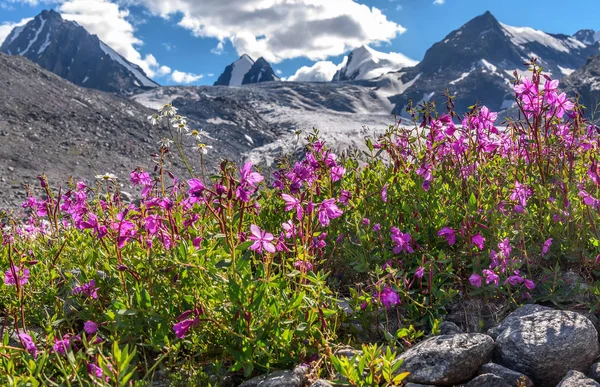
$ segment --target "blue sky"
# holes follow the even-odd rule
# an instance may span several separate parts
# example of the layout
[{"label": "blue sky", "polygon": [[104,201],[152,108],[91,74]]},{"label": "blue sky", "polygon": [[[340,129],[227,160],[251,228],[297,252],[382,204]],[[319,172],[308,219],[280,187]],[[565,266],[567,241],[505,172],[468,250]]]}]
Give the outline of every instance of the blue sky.
[{"label": "blue sky", "polygon": [[[265,56],[282,77],[291,77],[301,66],[311,66],[318,61],[332,62],[329,66],[337,65],[351,48],[366,42],[380,51],[401,53],[419,61],[429,47],[472,18],[489,10],[503,23],[516,26],[527,26],[553,33],[572,34],[582,28],[600,29],[600,0],[572,0],[567,7],[563,0],[436,0],[444,4],[434,4],[434,0],[297,0],[294,6],[281,6],[281,0],[270,0],[274,5],[269,9],[251,9],[256,0],[0,0],[0,39],[13,24],[34,16],[44,9],[53,8],[90,30],[128,59],[141,65],[161,84],[212,84],[227,65],[236,59],[242,51],[248,51],[256,60],[259,55]],[[249,8],[244,11],[234,11],[243,7]]]}]

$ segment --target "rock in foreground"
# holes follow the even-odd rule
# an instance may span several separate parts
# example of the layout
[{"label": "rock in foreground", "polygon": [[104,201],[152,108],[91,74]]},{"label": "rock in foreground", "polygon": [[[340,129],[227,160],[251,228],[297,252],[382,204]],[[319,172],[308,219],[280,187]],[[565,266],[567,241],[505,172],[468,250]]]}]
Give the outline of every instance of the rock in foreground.
[{"label": "rock in foreground", "polygon": [[404,352],[399,358],[404,361],[398,372],[411,372],[405,381],[416,383],[444,386],[450,386],[468,381],[475,375],[479,367],[490,359],[494,348],[494,343],[492,337],[482,334],[456,334],[433,337]]}]

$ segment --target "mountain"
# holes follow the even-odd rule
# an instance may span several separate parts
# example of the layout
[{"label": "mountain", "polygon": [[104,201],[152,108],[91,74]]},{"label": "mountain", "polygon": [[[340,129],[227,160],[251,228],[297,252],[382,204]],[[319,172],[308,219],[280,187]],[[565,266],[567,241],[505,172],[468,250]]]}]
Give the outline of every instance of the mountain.
[{"label": "mountain", "polygon": [[515,70],[520,75],[527,74],[524,64],[532,57],[536,57],[544,72],[554,78],[560,79],[568,75],[585,64],[588,57],[598,53],[598,46],[585,44],[573,37],[560,34],[550,34],[527,27],[513,27],[499,22],[489,11],[470,21],[460,28],[452,32],[441,41],[433,45],[426,53],[423,60],[414,67],[402,70],[399,77],[404,84],[411,85],[403,94],[390,98],[395,105],[394,113],[402,113],[410,99],[415,103],[433,100],[442,104],[447,100],[442,96],[447,88],[455,97],[457,111],[465,111],[477,101],[483,101],[491,110],[502,111],[511,107],[513,96],[512,85]]},{"label": "mountain", "polygon": [[[159,140],[170,135],[167,129],[150,125],[148,117],[165,104],[171,102],[186,116],[189,127],[207,133],[202,141],[215,148],[203,157],[207,170],[216,170],[222,158],[238,162],[242,161],[241,156],[260,146],[273,142],[280,135],[256,110],[245,102],[254,92],[245,88],[216,88],[208,86],[203,89],[168,87],[154,88],[132,97],[141,103],[117,95],[77,86],[23,57],[0,54],[0,155],[0,208],[15,208],[25,199],[23,183],[38,186],[35,177],[45,172],[54,183],[63,184],[70,176],[94,182],[94,175],[109,172],[117,174],[124,190],[131,192],[127,173],[137,166],[153,168],[151,154],[156,153]],[[186,152],[193,168],[199,171],[198,153],[194,149],[194,138],[183,135]],[[169,166],[170,170],[185,178],[187,173],[176,157]],[[204,91],[214,90],[216,94],[210,94]],[[269,102],[261,100],[264,107]]]},{"label": "mountain", "polygon": [[279,77],[277,77],[269,63],[262,57],[255,62],[251,57],[246,54],[244,54],[236,61],[226,67],[224,72],[222,73],[214,84],[214,86],[237,86],[251,84],[274,81],[280,81]]},{"label": "mountain", "polygon": [[600,41],[600,31],[596,31],[591,29],[584,29],[577,32],[573,35],[573,37],[585,44],[588,45],[593,45],[598,42]]},{"label": "mountain", "polygon": [[600,121],[600,54],[590,58],[584,66],[567,77],[561,83],[561,88],[568,92],[572,96],[578,95],[581,103],[587,107],[587,114],[596,121]]},{"label": "mountain", "polygon": [[97,36],[89,34],[85,29],[74,22],[63,20],[59,13],[45,10],[25,25],[14,29],[0,47],[0,51],[12,55],[18,55],[26,57],[46,69],[80,86],[110,92],[122,94],[130,94],[137,91],[157,87],[157,83],[148,78],[140,67],[128,61],[100,40]]},{"label": "mountain", "polygon": [[384,74],[402,69],[402,68],[415,66],[418,62],[398,53],[390,53],[388,54],[377,51],[365,45],[353,50],[344,60],[340,68],[333,77],[333,81],[363,80],[376,78]]}]

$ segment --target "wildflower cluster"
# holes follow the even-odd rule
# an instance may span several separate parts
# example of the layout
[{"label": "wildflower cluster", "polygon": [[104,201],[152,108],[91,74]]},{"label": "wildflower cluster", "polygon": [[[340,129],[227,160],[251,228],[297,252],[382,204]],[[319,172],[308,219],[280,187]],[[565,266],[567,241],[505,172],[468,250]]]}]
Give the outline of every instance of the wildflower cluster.
[{"label": "wildflower cluster", "polygon": [[[99,175],[96,184],[81,181],[54,192],[41,175],[42,198],[31,196],[23,203],[23,219],[0,219],[0,267],[5,276],[0,295],[0,371],[0,383],[27,384],[40,379],[63,385],[83,380],[120,385],[134,379],[148,381],[157,370],[178,371],[182,368],[201,385],[217,384],[225,373],[238,373],[245,378],[271,368],[289,367],[301,363],[322,366],[342,333],[357,343],[365,338],[348,329],[347,318],[361,318],[369,325],[386,320],[381,339],[401,347],[420,336],[412,326],[431,331],[446,305],[461,292],[518,303],[544,294],[548,272],[564,264],[588,270],[598,265],[600,238],[595,227],[600,211],[599,131],[585,120],[583,108],[558,91],[558,81],[545,78],[533,63],[533,77],[515,80],[515,97],[521,116],[505,122],[484,106],[475,106],[463,116],[457,114],[449,97],[446,112],[440,115],[430,103],[408,108],[414,126],[394,125],[380,138],[367,140],[368,152],[337,154],[313,134],[301,159],[282,158],[271,175],[249,162],[239,167],[224,161],[210,178],[202,167],[199,176],[184,159],[190,176],[178,177],[167,171],[169,147],[174,143],[183,158],[183,135],[188,132],[204,155],[203,132],[191,130],[170,104],[150,118],[155,124],[167,123],[173,134],[161,143],[154,170],[135,169],[129,173],[130,183],[139,188],[140,199],[125,201],[114,174]],[[351,313],[342,313],[340,298],[349,302]],[[394,325],[405,329],[389,332]]]}]

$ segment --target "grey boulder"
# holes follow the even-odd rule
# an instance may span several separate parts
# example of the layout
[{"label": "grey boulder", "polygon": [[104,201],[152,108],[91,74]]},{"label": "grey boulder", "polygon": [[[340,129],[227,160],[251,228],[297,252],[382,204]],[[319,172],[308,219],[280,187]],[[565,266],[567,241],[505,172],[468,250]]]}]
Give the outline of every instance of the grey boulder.
[{"label": "grey boulder", "polygon": [[569,371],[556,387],[600,387],[600,384],[594,380],[585,376],[584,374],[578,371],[573,370]]},{"label": "grey boulder", "polygon": [[499,325],[488,330],[487,334],[491,336],[494,340],[509,326],[516,321],[523,317],[542,311],[548,310],[552,310],[551,308],[535,304],[527,304],[517,309],[508,315]]},{"label": "grey boulder", "polygon": [[577,313],[568,311],[543,310],[534,313],[521,316],[502,323],[503,331],[497,336],[494,356],[495,362],[508,368],[522,373],[530,377],[537,387],[554,387],[568,371],[573,370],[586,371],[598,354],[598,333],[589,319]]},{"label": "grey boulder", "polygon": [[591,365],[588,371],[587,375],[598,382],[600,382],[600,362],[599,362]]},{"label": "grey boulder", "polygon": [[440,324],[440,334],[443,335],[450,335],[455,334],[464,333],[462,329],[455,324],[455,323],[447,321],[445,321]]},{"label": "grey boulder", "polygon": [[493,363],[486,363],[479,368],[478,373],[479,375],[488,374],[492,374],[497,376],[505,380],[509,385],[514,386],[518,386],[520,382],[521,384],[527,387],[533,387],[534,385],[530,378],[525,375],[521,373],[507,368],[501,365]]},{"label": "grey boulder", "polygon": [[480,366],[490,360],[494,346],[494,342],[492,338],[486,335],[477,333],[471,334],[464,333],[451,335],[443,335],[430,338],[403,353],[399,357],[403,362],[398,371],[410,373],[404,381],[408,382],[426,384],[432,384],[438,386],[450,386],[468,381],[474,376]]},{"label": "grey boulder", "polygon": [[502,378],[493,374],[482,374],[473,379],[464,386],[467,387],[511,387],[511,384],[508,383]]},{"label": "grey boulder", "polygon": [[302,366],[298,366],[293,371],[287,370],[276,371],[269,374],[256,377],[246,381],[239,386],[241,387],[303,387],[307,381],[306,372],[307,374],[307,368]]}]

